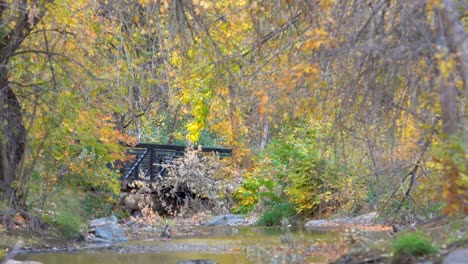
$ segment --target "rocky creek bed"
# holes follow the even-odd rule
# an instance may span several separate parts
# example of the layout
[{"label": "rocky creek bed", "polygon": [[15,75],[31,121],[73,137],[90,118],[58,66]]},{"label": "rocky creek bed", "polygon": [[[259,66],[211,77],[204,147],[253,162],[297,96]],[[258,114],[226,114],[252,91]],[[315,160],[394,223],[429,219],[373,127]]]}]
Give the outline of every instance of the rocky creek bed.
[{"label": "rocky creek bed", "polygon": [[[65,244],[58,240],[44,239],[41,244],[34,244],[32,240],[25,240],[25,244],[16,258],[22,260],[35,260],[44,263],[78,263],[73,261],[77,260],[88,263],[105,263],[104,259],[112,259],[121,263],[133,263],[132,256],[142,260],[135,263],[155,263],[150,261],[156,258],[162,263],[175,263],[189,259],[209,259],[216,263],[270,263],[273,259],[277,263],[301,263],[300,260],[315,263],[325,263],[333,261],[337,263],[364,263],[371,261],[378,263],[388,263],[393,262],[387,248],[378,248],[392,238],[393,227],[389,226],[381,226],[373,224],[371,219],[376,216],[366,215],[355,218],[339,218],[331,220],[316,220],[307,222],[304,227],[296,228],[292,227],[272,228],[251,226],[256,220],[255,216],[245,218],[234,215],[225,215],[214,217],[202,214],[183,219],[160,219],[131,218],[125,221],[118,221],[114,217],[89,223],[91,231],[84,241]],[[460,243],[443,247],[437,255],[418,259],[410,259],[408,263],[442,263],[450,253],[458,254],[458,259],[468,259],[466,253],[466,240]],[[414,227],[432,233],[435,240],[444,240],[448,234],[446,220],[438,220]],[[111,225],[110,231],[120,230],[117,235],[123,235],[126,239],[118,238],[105,241],[101,238],[96,239],[96,226],[99,221],[104,225]],[[466,218],[458,222],[459,237],[466,236]]]}]

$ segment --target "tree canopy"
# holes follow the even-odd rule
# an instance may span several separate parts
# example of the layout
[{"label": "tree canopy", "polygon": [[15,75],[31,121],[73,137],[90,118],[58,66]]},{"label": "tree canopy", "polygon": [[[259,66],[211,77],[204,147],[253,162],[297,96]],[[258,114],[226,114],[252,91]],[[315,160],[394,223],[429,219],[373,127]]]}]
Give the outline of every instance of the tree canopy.
[{"label": "tree canopy", "polygon": [[440,206],[448,213],[466,212],[466,196],[468,161],[467,103],[468,99],[468,21],[466,1],[449,0],[399,1],[394,0],[310,1],[287,0],[269,1],[150,0],[128,1],[0,0],[0,181],[1,199],[25,207],[34,191],[44,204],[50,192],[59,186],[72,186],[102,188],[112,193],[119,193],[118,171],[108,164],[123,158],[122,143],[148,142],[211,145],[222,145],[234,148],[234,156],[225,177],[233,181],[240,179],[245,183],[235,192],[239,210],[248,210],[262,198],[259,191],[293,202],[298,212],[313,215],[339,208],[358,211],[363,205],[400,210],[402,206],[422,211],[440,193],[442,198]]}]

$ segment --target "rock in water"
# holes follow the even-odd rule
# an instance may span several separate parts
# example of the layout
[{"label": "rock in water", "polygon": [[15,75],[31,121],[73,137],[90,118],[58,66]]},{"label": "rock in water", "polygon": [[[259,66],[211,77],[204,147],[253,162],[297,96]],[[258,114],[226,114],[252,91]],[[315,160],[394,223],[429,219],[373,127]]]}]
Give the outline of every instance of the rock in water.
[{"label": "rock in water", "polygon": [[452,252],[446,257],[444,259],[442,263],[443,264],[464,264],[468,263],[468,249],[460,249]]},{"label": "rock in water", "polygon": [[244,216],[240,215],[228,214],[224,215],[220,215],[215,217],[210,221],[202,225],[207,226],[235,226],[244,221]]}]

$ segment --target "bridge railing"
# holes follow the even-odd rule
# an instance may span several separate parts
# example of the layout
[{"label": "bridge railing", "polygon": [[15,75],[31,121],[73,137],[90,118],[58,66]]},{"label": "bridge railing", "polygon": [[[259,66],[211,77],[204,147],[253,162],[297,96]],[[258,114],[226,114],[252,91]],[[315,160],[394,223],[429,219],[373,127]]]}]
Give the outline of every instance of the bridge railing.
[{"label": "bridge railing", "polygon": [[[168,145],[145,143],[140,143],[135,146],[127,148],[127,160],[121,170],[122,180],[127,181],[138,180],[153,181],[158,179],[163,176],[166,168],[163,164],[170,164],[175,158],[183,156],[187,147],[178,145]],[[232,150],[225,148],[202,147],[202,152],[214,152],[223,157],[232,155]]]}]

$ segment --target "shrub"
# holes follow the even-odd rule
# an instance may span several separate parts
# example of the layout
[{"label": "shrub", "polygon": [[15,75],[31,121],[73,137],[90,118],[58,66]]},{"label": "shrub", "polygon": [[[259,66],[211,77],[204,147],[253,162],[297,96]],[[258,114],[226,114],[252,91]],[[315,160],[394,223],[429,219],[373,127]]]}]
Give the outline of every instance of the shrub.
[{"label": "shrub", "polygon": [[80,205],[87,217],[95,218],[97,217],[110,215],[113,211],[117,204],[116,201],[108,191],[104,190],[105,191],[95,191],[89,192],[85,194],[83,199],[80,201]]},{"label": "shrub", "polygon": [[292,203],[299,214],[306,216],[314,216],[336,212],[339,208],[344,208],[349,211],[353,211],[358,203],[364,200],[365,194],[362,181],[354,171],[340,162],[335,152],[325,138],[328,129],[318,126],[305,125],[297,127],[291,131],[285,131],[269,144],[255,172],[255,176],[259,178],[271,178],[278,186],[279,192],[278,196],[288,199]]},{"label": "shrub", "polygon": [[294,218],[296,215],[295,210],[292,204],[288,203],[275,203],[274,205],[270,207],[267,211],[265,211],[258,221],[256,225],[269,226],[277,226],[281,225],[281,222],[283,218],[289,219]]},{"label": "shrub", "polygon": [[247,178],[242,184],[235,192],[233,196],[235,200],[236,204],[233,210],[236,213],[246,214],[254,209],[257,205],[259,201],[259,195],[258,195],[260,188],[260,183],[257,178]]},{"label": "shrub", "polygon": [[277,195],[276,192],[277,185],[274,181],[270,179],[266,179],[258,177],[248,177],[236,191],[234,194],[234,198],[237,204],[233,211],[237,213],[245,214],[253,210],[258,205],[259,201],[267,202],[280,202],[284,199]]},{"label": "shrub", "polygon": [[419,232],[415,232],[411,233],[406,233],[396,238],[393,242],[393,249],[394,255],[397,259],[404,256],[421,256],[429,254],[436,253],[437,249],[433,246],[431,242],[423,233]]}]

